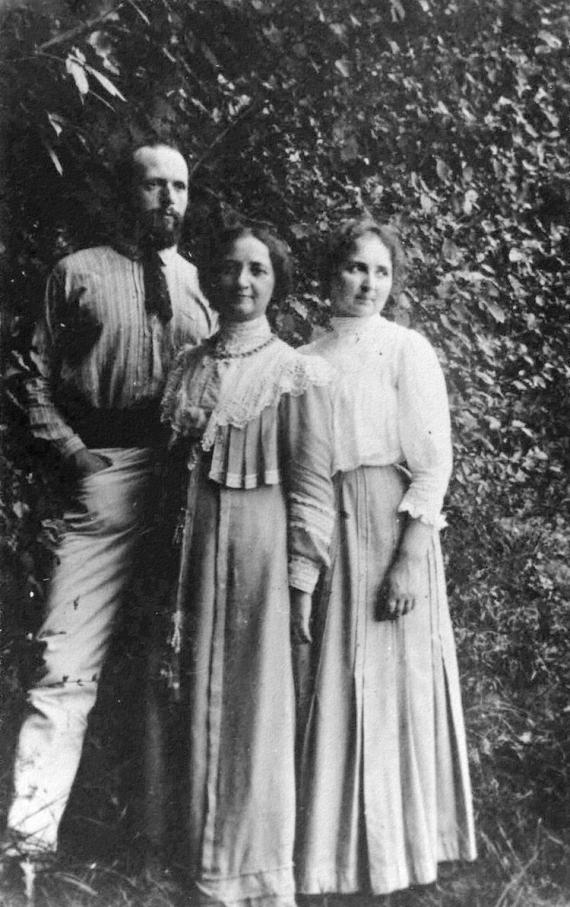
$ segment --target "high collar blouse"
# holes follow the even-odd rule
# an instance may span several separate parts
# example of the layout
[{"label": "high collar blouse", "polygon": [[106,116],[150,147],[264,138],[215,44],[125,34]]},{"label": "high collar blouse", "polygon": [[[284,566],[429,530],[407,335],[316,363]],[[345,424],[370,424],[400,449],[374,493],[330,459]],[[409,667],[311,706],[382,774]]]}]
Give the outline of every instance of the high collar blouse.
[{"label": "high collar blouse", "polygon": [[344,472],[363,466],[396,465],[408,468],[412,481],[398,509],[431,525],[444,526],[441,509],[451,471],[452,459],[449,411],[444,377],[435,352],[427,340],[415,331],[389,321],[378,314],[364,318],[334,317],[330,332],[304,348],[303,352],[320,355],[330,362],[337,372],[334,403],[334,439],[333,468],[335,472]]},{"label": "high collar blouse", "polygon": [[318,357],[304,356],[273,335],[268,320],[264,316],[249,322],[223,325],[219,332],[198,348],[184,348],[179,354],[169,377],[162,404],[162,419],[171,425],[173,435],[199,439],[203,451],[210,451],[220,446],[224,428],[231,427],[241,430],[267,410],[276,407],[284,395],[301,396],[312,386],[325,386],[331,382],[332,370]]},{"label": "high collar blouse", "polygon": [[202,457],[210,481],[224,488],[249,490],[282,484],[288,507],[289,577],[291,586],[312,593],[321,567],[328,562],[328,548],[333,522],[331,467],[332,410],[330,393],[331,369],[321,358],[302,355],[274,336],[265,317],[241,325],[223,326],[219,334],[197,348],[182,350],[169,377],[162,407],[163,420],[171,426],[173,442],[185,438],[189,451],[188,467],[193,470]]}]

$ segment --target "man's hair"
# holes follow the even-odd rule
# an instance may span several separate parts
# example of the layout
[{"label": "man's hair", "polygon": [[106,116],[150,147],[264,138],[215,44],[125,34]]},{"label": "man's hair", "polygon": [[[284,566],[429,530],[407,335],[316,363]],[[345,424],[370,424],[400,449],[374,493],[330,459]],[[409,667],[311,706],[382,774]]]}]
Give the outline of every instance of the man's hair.
[{"label": "man's hair", "polygon": [[379,223],[369,216],[364,216],[343,221],[331,234],[322,258],[320,266],[320,274],[321,284],[326,296],[330,295],[331,285],[352,251],[357,240],[363,236],[370,233],[375,234],[389,252],[392,266],[392,287],[390,295],[394,298],[402,291],[406,268],[406,257],[396,230],[391,226]]},{"label": "man's hair", "polygon": [[114,166],[114,179],[116,194],[126,207],[131,207],[131,192],[137,175],[138,165],[135,160],[135,153],[143,148],[168,148],[177,152],[184,156],[176,143],[167,139],[152,137],[147,140],[140,140],[123,148]]},{"label": "man's hair", "polygon": [[265,222],[242,219],[223,228],[212,240],[206,260],[200,270],[201,278],[210,302],[215,308],[218,289],[219,269],[224,256],[234,243],[242,236],[253,236],[267,247],[275,276],[275,285],[272,297],[272,303],[280,304],[291,291],[293,271],[291,253],[286,243],[278,237],[273,226]]}]

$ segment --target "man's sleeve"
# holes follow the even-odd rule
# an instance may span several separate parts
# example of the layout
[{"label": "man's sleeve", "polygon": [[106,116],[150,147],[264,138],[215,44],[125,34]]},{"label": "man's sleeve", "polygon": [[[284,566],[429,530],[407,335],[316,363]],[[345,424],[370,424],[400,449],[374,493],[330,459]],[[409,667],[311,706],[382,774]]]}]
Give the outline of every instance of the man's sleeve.
[{"label": "man's sleeve", "polygon": [[191,263],[193,270],[195,289],[194,289],[196,305],[200,308],[203,318],[204,325],[203,336],[199,339],[205,340],[216,332],[218,328],[218,314],[210,305],[203,293],[200,285],[198,272],[195,266]]},{"label": "man's sleeve", "polygon": [[59,367],[57,347],[58,332],[66,305],[65,290],[65,273],[62,267],[56,267],[48,279],[46,288],[44,312],[34,331],[30,356],[32,364],[29,377],[25,381],[26,397],[30,427],[33,435],[37,438],[50,442],[63,457],[68,457],[85,446],[82,440],[73,431],[56,407],[53,397],[53,389]]}]

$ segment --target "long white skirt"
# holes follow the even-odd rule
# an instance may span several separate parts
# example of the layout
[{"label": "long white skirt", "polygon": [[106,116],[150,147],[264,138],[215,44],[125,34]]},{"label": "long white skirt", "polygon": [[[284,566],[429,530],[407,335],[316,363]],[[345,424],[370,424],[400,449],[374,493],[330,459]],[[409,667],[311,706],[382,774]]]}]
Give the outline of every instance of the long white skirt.
[{"label": "long white skirt", "polygon": [[305,894],[364,892],[380,894],[436,880],[438,861],[476,858],[470,786],[456,655],[448,607],[439,539],[437,531],[425,561],[425,595],[411,613],[395,621],[379,620],[379,592],[399,540],[405,516],[396,512],[405,490],[403,478],[395,467],[363,467],[337,477],[338,523],[331,570],[315,603],[317,621],[312,695],[300,752],[296,866],[298,891]]}]

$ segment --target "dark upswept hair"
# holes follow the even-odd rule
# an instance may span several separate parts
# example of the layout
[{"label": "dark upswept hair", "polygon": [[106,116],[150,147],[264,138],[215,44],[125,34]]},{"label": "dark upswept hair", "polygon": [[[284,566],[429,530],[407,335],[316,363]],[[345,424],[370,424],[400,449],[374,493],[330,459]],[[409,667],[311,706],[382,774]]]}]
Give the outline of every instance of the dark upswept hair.
[{"label": "dark upswept hair", "polygon": [[243,236],[252,236],[264,244],[268,250],[275,277],[275,285],[272,297],[272,304],[281,304],[291,291],[293,275],[293,263],[289,247],[277,234],[273,225],[266,222],[242,219],[224,227],[211,240],[206,260],[200,268],[201,281],[212,306],[216,309],[216,298],[218,291],[219,268],[225,254],[237,240]]},{"label": "dark upswept hair", "polygon": [[352,251],[356,241],[363,236],[369,233],[375,234],[389,252],[392,266],[392,287],[390,295],[394,298],[402,291],[406,269],[406,257],[398,235],[394,228],[386,224],[379,223],[369,216],[364,216],[343,221],[331,234],[321,261],[320,270],[321,283],[327,297],[330,295],[332,282],[339,272],[342,266]]}]

